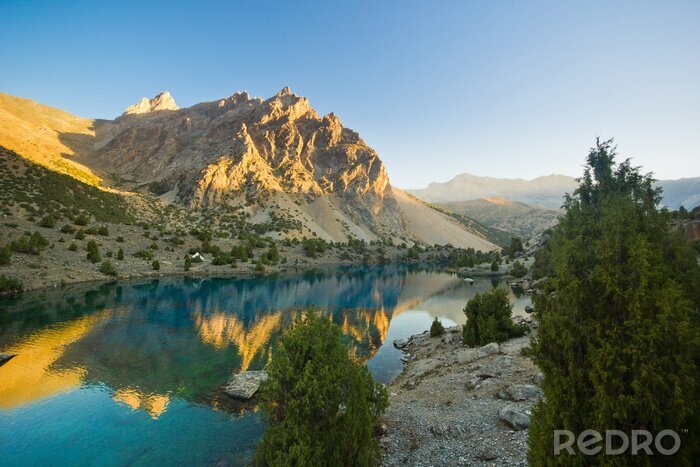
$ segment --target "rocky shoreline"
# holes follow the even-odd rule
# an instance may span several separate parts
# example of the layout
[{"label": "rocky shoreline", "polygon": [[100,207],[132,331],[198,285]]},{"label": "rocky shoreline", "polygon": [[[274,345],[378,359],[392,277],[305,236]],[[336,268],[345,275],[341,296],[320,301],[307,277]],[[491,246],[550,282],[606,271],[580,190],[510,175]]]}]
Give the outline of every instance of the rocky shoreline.
[{"label": "rocky shoreline", "polygon": [[390,405],[382,420],[382,464],[386,466],[411,465],[499,465],[518,466],[527,465],[526,456],[530,412],[541,395],[538,385],[541,381],[541,373],[531,360],[522,353],[531,340],[528,335],[499,344],[492,343],[480,348],[467,348],[462,344],[461,325],[447,329],[443,336],[430,338],[428,331],[403,341],[395,341],[395,346],[404,352],[406,365],[402,374],[389,385]]}]

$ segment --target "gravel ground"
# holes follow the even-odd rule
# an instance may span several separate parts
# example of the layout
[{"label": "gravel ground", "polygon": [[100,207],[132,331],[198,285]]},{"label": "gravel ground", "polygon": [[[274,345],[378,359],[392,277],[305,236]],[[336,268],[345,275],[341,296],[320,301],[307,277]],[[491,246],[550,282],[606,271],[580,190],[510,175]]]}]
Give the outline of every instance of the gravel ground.
[{"label": "gravel ground", "polygon": [[[529,343],[529,337],[514,339],[499,345],[494,343],[479,349],[465,348],[461,341],[461,327],[453,327],[442,337],[430,338],[427,333],[412,337],[404,349],[408,362],[402,374],[389,386],[390,405],[382,420],[384,431],[380,441],[383,452],[382,463],[387,466],[410,465],[422,466],[437,465],[481,465],[516,466],[527,465],[526,457],[528,430],[512,428],[504,418],[509,418],[511,424],[528,425],[531,410],[541,393],[536,384],[541,376],[533,363],[520,353]],[[513,410],[501,418],[503,409]],[[397,342],[399,348],[405,343]]]}]

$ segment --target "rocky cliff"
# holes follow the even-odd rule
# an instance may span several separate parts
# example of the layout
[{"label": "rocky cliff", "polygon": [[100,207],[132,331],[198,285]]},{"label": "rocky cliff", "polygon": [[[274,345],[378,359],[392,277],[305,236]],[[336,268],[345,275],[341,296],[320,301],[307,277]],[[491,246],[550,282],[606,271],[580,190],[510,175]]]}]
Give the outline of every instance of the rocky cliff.
[{"label": "rocky cliff", "polygon": [[322,197],[331,197],[335,206],[351,214],[355,221],[370,225],[373,230],[397,230],[402,227],[385,168],[378,156],[355,132],[344,127],[335,114],[319,116],[306,99],[285,88],[276,95],[266,100],[251,97],[246,93],[238,93],[227,98],[178,110],[169,94],[165,93],[131,107],[119,118],[97,135],[98,143],[89,158],[97,166],[135,184],[154,186],[162,193],[175,190],[180,201],[193,208],[214,208],[230,200],[238,202],[240,197],[261,201],[277,193],[311,202]]}]

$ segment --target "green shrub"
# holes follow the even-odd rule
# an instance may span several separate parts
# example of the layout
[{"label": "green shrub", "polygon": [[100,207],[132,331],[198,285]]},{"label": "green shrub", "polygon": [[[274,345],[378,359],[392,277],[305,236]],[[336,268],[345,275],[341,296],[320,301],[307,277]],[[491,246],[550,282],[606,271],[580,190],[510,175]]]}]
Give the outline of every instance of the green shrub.
[{"label": "green shrub", "polygon": [[97,232],[99,235],[104,236],[109,236],[109,232],[108,227],[103,225],[104,226],[100,226]]},{"label": "green shrub", "polygon": [[143,259],[148,261],[153,260],[154,256],[153,251],[151,250],[142,250],[138,251],[133,254],[135,257]]},{"label": "green shrub", "polygon": [[17,279],[5,276],[6,275],[0,275],[0,295],[13,295],[18,294],[23,292],[23,285],[21,281]]},{"label": "green shrub", "polygon": [[60,232],[63,233],[72,234],[77,230],[73,226],[69,224],[65,224],[65,225],[61,227]]},{"label": "green shrub", "polygon": [[491,264],[491,268],[490,268],[492,272],[497,272],[499,269],[499,265],[498,261],[494,259]]},{"label": "green shrub", "polygon": [[11,263],[12,249],[11,244],[7,243],[1,250],[0,248],[0,265],[8,265]]},{"label": "green shrub", "polygon": [[124,252],[122,248],[121,247],[118,251],[117,256],[117,260],[121,260],[120,261],[124,259]]},{"label": "green shrub", "polygon": [[42,227],[49,228],[54,228],[56,224],[56,218],[52,215],[50,214],[44,217],[43,217],[39,225]]},{"label": "green shrub", "polygon": [[527,269],[520,261],[516,260],[515,260],[512,265],[510,271],[510,273],[513,277],[518,278],[525,276],[527,273]]},{"label": "green shrub", "polygon": [[123,236],[119,236],[117,237],[116,238],[116,242],[122,243],[124,242],[124,238]]},{"label": "green shrub", "polygon": [[435,337],[443,335],[445,331],[444,327],[437,317],[436,316],[434,320],[432,323],[430,330],[430,337]]},{"label": "green shrub", "polygon": [[255,271],[258,272],[263,272],[265,271],[265,267],[264,266],[259,259],[256,263],[255,267]]},{"label": "green shrub", "polygon": [[184,271],[189,271],[191,267],[191,263],[192,263],[191,259],[189,255],[187,255],[186,257],[185,255],[184,266]]},{"label": "green shrub", "polygon": [[153,270],[157,270],[156,271],[160,270],[160,264],[158,260],[154,260],[151,265]]},{"label": "green shrub", "polygon": [[37,255],[41,253],[41,251],[49,245],[48,240],[42,236],[39,232],[35,232],[30,235],[27,233],[23,234],[18,240],[12,242],[11,246],[12,250],[16,252]]},{"label": "green shrub", "polygon": [[350,356],[341,339],[341,329],[325,317],[312,312],[303,317],[297,317],[292,325],[280,339],[268,368],[269,378],[261,386],[260,401],[268,427],[255,452],[254,465],[347,465],[350,460],[353,465],[375,465],[379,459],[379,445],[372,435],[374,426],[389,403],[386,387],[374,383],[368,370]]},{"label": "green shrub", "polygon": [[76,217],[73,221],[74,224],[80,226],[86,226],[89,222],[88,218],[85,214],[81,214]]},{"label": "green shrub", "polygon": [[77,251],[78,249],[78,248],[77,244],[73,243],[71,243],[71,244],[68,248],[69,251]]},{"label": "green shrub", "polygon": [[85,234],[84,230],[81,229],[77,231],[74,237],[77,240],[81,240],[85,239]]},{"label": "green shrub", "polygon": [[106,275],[111,276],[117,276],[117,271],[113,264],[108,260],[102,263],[100,268],[100,272]]},{"label": "green shrub", "polygon": [[512,307],[505,289],[498,288],[489,292],[477,293],[475,297],[469,300],[464,310],[467,317],[467,321],[463,328],[463,339],[465,344],[471,346],[482,346],[492,342],[502,342],[510,338],[517,337],[524,334],[525,329],[514,325],[511,318],[512,312]]},{"label": "green shrub", "polygon": [[94,264],[100,262],[101,260],[97,243],[91,239],[87,244],[87,259]]}]

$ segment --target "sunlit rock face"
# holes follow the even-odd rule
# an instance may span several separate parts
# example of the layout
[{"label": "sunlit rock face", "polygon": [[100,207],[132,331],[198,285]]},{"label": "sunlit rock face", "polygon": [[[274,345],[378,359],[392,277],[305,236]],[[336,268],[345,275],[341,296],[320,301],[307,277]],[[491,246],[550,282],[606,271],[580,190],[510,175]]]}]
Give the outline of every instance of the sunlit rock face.
[{"label": "sunlit rock face", "polygon": [[334,197],[334,206],[365,225],[401,228],[400,218],[385,167],[375,151],[362,140],[357,133],[343,126],[335,114],[320,116],[311,106],[308,100],[285,89],[267,100],[250,97],[245,91],[217,101],[203,103],[179,110],[169,93],[161,94],[150,100],[145,99],[130,108],[119,118],[101,130],[91,159],[120,177],[140,184],[157,183],[163,191],[177,189],[179,200],[194,208],[210,208],[218,206],[227,198],[241,196],[263,198],[273,192],[295,196],[305,202],[325,196]]},{"label": "sunlit rock face", "polygon": [[144,97],[137,103],[129,107],[125,110],[124,115],[135,114],[141,114],[163,110],[178,110],[179,108],[168,91],[166,91],[150,99]]}]

